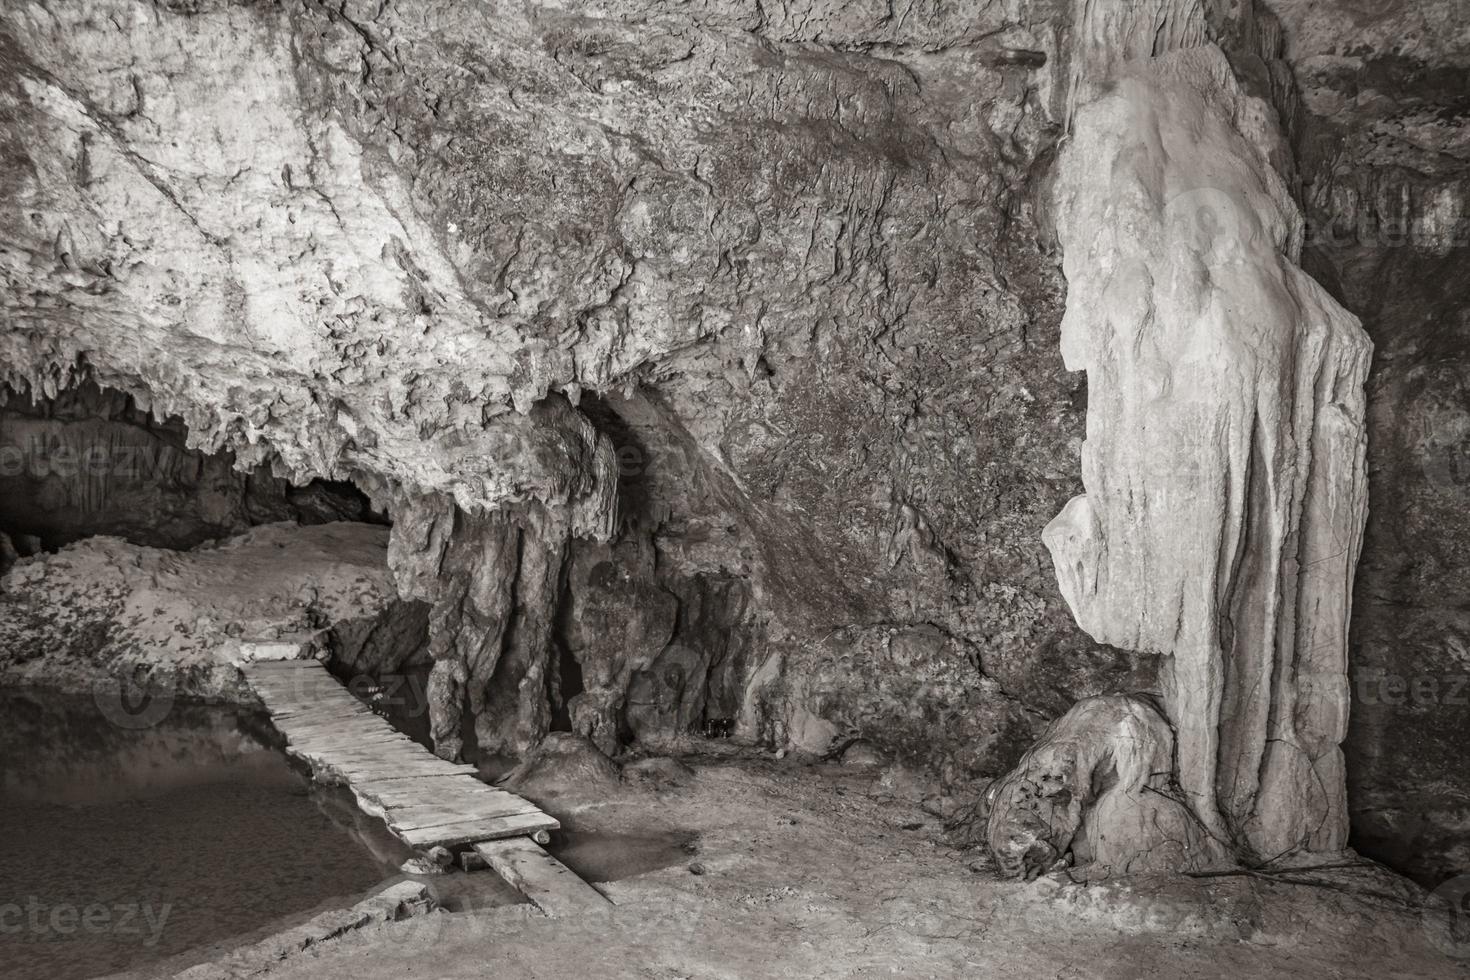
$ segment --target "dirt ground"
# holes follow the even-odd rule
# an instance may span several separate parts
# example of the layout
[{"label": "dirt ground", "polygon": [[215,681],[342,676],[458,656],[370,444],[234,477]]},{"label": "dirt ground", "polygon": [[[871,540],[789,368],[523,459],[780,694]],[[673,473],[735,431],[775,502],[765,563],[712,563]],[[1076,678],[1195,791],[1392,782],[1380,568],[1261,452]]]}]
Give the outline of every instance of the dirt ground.
[{"label": "dirt ground", "polygon": [[363,929],[238,974],[282,980],[521,977],[560,978],[953,977],[1043,977],[1057,980],[1216,977],[1424,978],[1470,976],[1470,963],[1435,946],[1419,912],[1380,874],[1358,872],[1306,875],[1320,884],[1285,883],[1254,877],[1153,880],[1087,886],[1056,877],[1025,883],[999,879],[979,852],[953,849],[937,817],[888,791],[876,772],[723,758],[694,764],[694,776],[675,777],[680,785],[585,787],[541,799],[582,837],[607,835],[614,853],[618,839],[678,841],[662,851],[634,847],[624,872],[665,864],[600,886],[617,905],[607,914],[573,921],[544,918],[529,905],[473,907]]}]

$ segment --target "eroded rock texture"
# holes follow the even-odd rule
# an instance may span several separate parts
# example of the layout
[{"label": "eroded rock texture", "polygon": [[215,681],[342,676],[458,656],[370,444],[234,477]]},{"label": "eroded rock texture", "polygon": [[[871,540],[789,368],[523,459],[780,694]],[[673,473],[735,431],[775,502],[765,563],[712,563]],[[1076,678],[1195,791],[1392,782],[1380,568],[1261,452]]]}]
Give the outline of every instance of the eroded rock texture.
[{"label": "eroded rock texture", "polygon": [[399,666],[422,647],[422,636],[391,644],[376,636],[382,617],[412,623],[416,612],[398,599],[386,567],[387,527],[342,522],[304,527],[283,523],[261,526],[234,538],[186,552],[132,545],[116,537],[94,537],[20,564],[0,581],[0,680],[7,684],[48,684],[86,691],[108,676],[129,679],[140,688],[167,694],[177,689],[195,696],[238,698],[245,693],[234,663],[252,657],[256,645],[338,652],[345,663]]},{"label": "eroded rock texture", "polygon": [[[1342,315],[1293,267],[1302,236],[1273,105],[1298,142],[1323,88],[1296,95],[1275,21],[1248,2],[1169,0],[920,5],[592,0],[558,4],[101,1],[87,4],[9,3],[0,14],[0,362],[12,384],[51,395],[84,377],[131,394],[140,410],[184,419],[193,445],[294,480],[351,480],[393,513],[395,586],[431,608],[434,725],[441,752],[520,751],[548,730],[568,729],[603,749],[669,742],[709,726],[769,745],[818,752],[860,734],[892,758],[936,767],[951,785],[1005,772],[1051,720],[1091,694],[1158,690],[1177,727],[1191,801],[1218,834],[1257,850],[1341,840],[1342,623],[1361,500],[1355,405],[1364,351]],[[1076,462],[1089,395],[1097,408],[1083,469],[1090,504],[1072,507],[1052,543],[1082,551],[1084,574],[1066,560],[1061,577],[1094,642],[1073,625],[1039,534],[1079,488]],[[1052,215],[1050,181],[1063,137],[1075,171],[1104,198]],[[1089,380],[1062,370],[1058,224],[1076,296],[1064,347]],[[1319,23],[1322,6],[1281,0],[1288,25]],[[1138,587],[1125,616],[1104,613],[1099,600]],[[1134,463],[1183,465],[1132,481]],[[1176,668],[1159,689],[1158,653]],[[1446,25],[1426,12],[1424,37]]]},{"label": "eroded rock texture", "polygon": [[1010,774],[989,789],[987,802],[995,816],[987,828],[988,843],[1003,873],[1028,878],[1075,862],[1095,877],[1158,871],[1207,868],[1228,859],[1226,848],[1211,835],[1181,795],[1174,777],[1175,741],[1169,722],[1148,699],[1119,695],[1083,699],[1053,724]]},{"label": "eroded rock texture", "polygon": [[1272,0],[1285,25],[1287,46],[1303,91],[1295,141],[1307,192],[1307,267],[1362,319],[1377,348],[1368,392],[1370,515],[1353,605],[1352,708],[1346,751],[1354,847],[1433,886],[1470,868],[1470,773],[1463,764],[1465,738],[1470,734],[1470,528],[1465,519],[1470,482],[1470,331],[1463,286],[1470,269],[1470,24],[1462,4],[1379,0],[1326,5]]},{"label": "eroded rock texture", "polygon": [[[78,370],[186,422],[194,442],[296,478],[351,479],[394,511],[398,586],[433,603],[442,738],[468,708],[486,745],[515,749],[548,725],[573,727],[606,747],[718,725],[769,743],[822,751],[835,734],[865,731],[899,756],[965,779],[1003,771],[1046,721],[1081,696],[1153,683],[1146,660],[1095,645],[1069,624],[1036,534],[1076,485],[1068,460],[1081,434],[1080,389],[1055,354],[1061,283],[1034,219],[1032,175],[1044,174],[1057,131],[1058,14],[1014,4],[890,14],[882,6],[718,4],[160,4],[112,0],[90,5],[11,4],[4,12],[5,212],[0,216],[5,322],[0,354],[13,380],[54,391]],[[610,442],[619,470],[617,511],[587,466],[584,421]],[[604,588],[640,604],[618,621]]]},{"label": "eroded rock texture", "polygon": [[[1347,640],[1352,582],[1367,512],[1365,387],[1371,346],[1357,321],[1297,266],[1304,224],[1283,175],[1291,163],[1272,104],[1244,90],[1223,50],[1181,23],[1175,9],[1156,16],[1172,52],[1110,44],[1078,70],[1069,143],[1060,157],[1057,210],[1069,290],[1061,338],[1067,365],[1089,375],[1088,427],[1081,460],[1086,494],[1073,499],[1045,531],[1062,590],[1080,625],[1101,642],[1164,655],[1163,706],[1178,735],[1174,766],[1190,810],[1220,847],[1251,861],[1270,862],[1302,852],[1340,853],[1347,845],[1348,821],[1341,744],[1347,724]],[[1178,821],[1141,820],[1114,847],[1142,862],[1179,840]],[[1140,23],[1114,11],[1081,23],[1084,44],[1135,37]],[[1257,59],[1273,56],[1274,30],[1255,33]],[[1178,854],[1186,867],[1218,855]],[[1119,737],[1105,726],[1094,737],[1107,744]],[[1011,822],[1001,811],[991,827]]]}]

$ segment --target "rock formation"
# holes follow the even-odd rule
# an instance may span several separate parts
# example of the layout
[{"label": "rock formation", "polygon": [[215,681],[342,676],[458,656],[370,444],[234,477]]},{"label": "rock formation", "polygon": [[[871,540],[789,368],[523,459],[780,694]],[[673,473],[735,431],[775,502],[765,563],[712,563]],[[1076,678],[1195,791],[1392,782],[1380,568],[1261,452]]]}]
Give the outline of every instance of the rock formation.
[{"label": "rock formation", "polygon": [[[1101,77],[1078,76],[1070,139],[1059,164],[1057,214],[1069,290],[1062,340],[1067,367],[1089,374],[1088,437],[1081,450],[1085,495],[1074,498],[1044,532],[1064,595],[1079,624],[1099,642],[1164,655],[1163,706],[1178,735],[1173,769],[1190,810],[1220,845],[1253,862],[1272,862],[1301,852],[1336,853],[1347,847],[1348,823],[1341,749],[1347,723],[1347,639],[1352,583],[1367,511],[1364,390],[1372,347],[1358,322],[1298,267],[1304,223],[1282,174],[1283,140],[1272,106],[1242,89],[1223,50],[1187,33],[1178,50],[1083,60],[1084,71],[1107,70]],[[1138,821],[1130,843],[1109,841],[1119,867],[1177,838],[1177,822]],[[1117,32],[1119,21],[1102,21],[1084,43]],[[1002,828],[1014,822],[1003,806],[991,820]],[[1185,866],[1211,856],[1195,848]],[[1113,740],[1110,721],[1094,737]]]},{"label": "rock formation", "polygon": [[1209,867],[1227,859],[1227,851],[1209,832],[1180,794],[1174,778],[1175,734],[1157,708],[1143,698],[1115,695],[1083,699],[1050,727],[1041,740],[1024,755],[1016,769],[989,789],[986,803],[995,817],[987,828],[988,842],[1002,873],[1029,878],[1075,862],[1094,874],[1123,874]]},{"label": "rock formation", "polygon": [[[1440,228],[1457,208],[1449,162],[1464,150],[1448,65],[1457,36],[1445,0],[1426,0],[1411,15],[1418,87],[1441,95],[1395,116],[1373,92],[1393,86],[1381,5],[1355,0],[1342,26],[1307,0],[1028,0],[891,9],[883,3],[585,0],[554,4],[96,0],[86,4],[13,2],[0,12],[0,382],[51,405],[85,382],[133,400],[127,417],[199,459],[232,454],[229,531],[245,526],[237,481],[269,475],[288,504],[318,480],[353,484],[392,520],[391,582],[428,626],[433,733],[442,754],[523,753],[550,730],[585,736],[601,751],[667,745],[706,729],[772,748],[824,754],[859,736],[889,760],[931,768],[950,792],[975,795],[1079,701],[1119,692],[1149,692],[1172,727],[1179,798],[1232,852],[1254,860],[1343,846],[1344,631],[1350,615],[1374,665],[1407,632],[1428,670],[1455,670],[1460,541],[1401,518],[1368,533],[1372,593],[1348,600],[1365,503],[1361,390],[1369,353],[1352,320],[1297,268],[1298,259],[1359,310],[1383,256],[1308,248],[1300,212],[1391,211],[1396,201]],[[1404,492],[1458,529],[1460,497],[1396,465],[1462,443],[1455,338],[1430,326],[1459,306],[1443,287],[1376,388],[1374,497]],[[1406,736],[1428,733],[1441,769],[1460,716],[1368,712],[1348,741],[1365,761],[1365,820],[1402,838]],[[1166,742],[1141,700],[1108,723]],[[1470,794],[1434,797],[1437,849]],[[1457,268],[1447,252],[1400,275],[1402,290]],[[1433,433],[1416,442],[1392,418],[1401,398]],[[1334,141],[1372,115],[1372,132],[1335,157]],[[349,630],[394,633],[381,610]],[[16,538],[0,565],[43,544]],[[1401,336],[1386,311],[1374,339]],[[1443,583],[1443,606],[1414,605]]]},{"label": "rock formation", "polygon": [[[351,480],[393,514],[399,588],[435,604],[445,739],[461,685],[482,686],[471,661],[545,691],[545,710],[506,705],[518,722],[478,722],[487,741],[515,747],[564,710],[604,746],[719,721],[749,738],[819,750],[832,732],[865,729],[903,759],[941,768],[953,786],[1002,771],[1054,713],[1129,676],[1150,685],[1145,661],[1092,643],[1069,623],[1035,532],[1077,485],[1063,460],[1081,433],[1080,392],[1056,357],[1059,280],[1034,218],[1030,183],[1055,139],[1055,25],[1002,8],[891,19],[860,8],[769,11],[739,2],[689,10],[642,2],[522,8],[457,4],[162,4],[109,0],[89,5],[12,4],[1,15],[6,189],[0,223],[0,359],[13,383],[49,397],[81,377],[132,395],[141,410],[182,419],[193,445],[294,479]],[[500,583],[465,604],[477,556],[555,583],[560,649],[520,653],[501,600],[545,591]],[[602,581],[654,601],[622,648],[593,629]],[[575,512],[610,517],[606,484],[590,479],[582,419],[610,439],[619,472],[617,527],[580,523]],[[564,659],[584,689],[564,698],[554,689]],[[923,663],[921,680],[891,676],[894,661]],[[429,523],[442,535],[421,560],[415,556]],[[538,598],[525,611],[543,625],[554,610]],[[648,703],[677,688],[679,707]]]},{"label": "rock formation", "polygon": [[1470,23],[1461,4],[1387,1],[1328,5],[1272,0],[1284,23],[1287,49],[1303,93],[1294,133],[1308,219],[1304,263],[1362,322],[1377,347],[1368,390],[1370,514],[1353,603],[1351,664],[1352,708],[1345,750],[1354,848],[1434,886],[1470,868],[1470,771],[1463,765],[1465,732],[1470,731],[1470,530],[1465,503],[1470,474],[1470,323],[1462,285],[1470,274]]},{"label": "rock formation", "polygon": [[431,727],[437,752],[451,760],[461,756],[462,711],[469,710],[481,753],[519,755],[537,744],[550,730],[550,705],[559,695],[552,687],[556,665],[552,634],[561,593],[562,568],[573,535],[595,540],[610,537],[617,510],[617,474],[611,443],[564,401],[556,397],[534,407],[515,455],[534,458],[525,468],[534,473],[539,463],[546,475],[532,502],[481,515],[467,513],[446,496],[421,497],[398,508],[389,557],[402,595],[432,603],[429,650],[434,663],[429,680]]},{"label": "rock formation", "polygon": [[251,526],[289,520],[307,524],[376,519],[365,499],[354,487],[315,480],[300,488],[272,475],[264,463],[242,473],[228,451],[210,455],[186,447],[187,433],[178,419],[156,419],[138,409],[126,395],[85,383],[49,399],[33,399],[0,389],[0,529],[33,542],[28,552],[55,548],[91,535],[116,535],[145,546],[181,548],[240,533]]},{"label": "rock formation", "polygon": [[233,663],[253,657],[255,647],[271,647],[278,658],[288,651],[334,653],[340,661],[376,671],[397,669],[423,647],[423,636],[376,636],[382,618],[422,625],[423,616],[397,597],[386,566],[387,528],[345,522],[305,527],[284,523],[261,526],[231,540],[185,552],[137,546],[113,537],[94,537],[21,564],[0,582],[0,681],[6,684],[48,684],[87,691],[119,693],[118,679],[128,683],[124,695],[158,693],[171,700],[176,691],[195,697],[238,699],[244,691]]}]

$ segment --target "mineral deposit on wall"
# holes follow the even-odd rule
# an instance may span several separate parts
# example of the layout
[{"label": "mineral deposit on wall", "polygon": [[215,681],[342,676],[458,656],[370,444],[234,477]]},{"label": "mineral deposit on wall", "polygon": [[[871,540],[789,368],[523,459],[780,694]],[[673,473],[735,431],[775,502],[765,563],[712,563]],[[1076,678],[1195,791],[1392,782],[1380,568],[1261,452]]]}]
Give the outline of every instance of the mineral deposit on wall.
[{"label": "mineral deposit on wall", "polygon": [[[1081,450],[1085,494],[1072,499],[1045,531],[1062,591],[1079,624],[1099,642],[1164,655],[1163,711],[1178,734],[1173,762],[1182,799],[1212,837],[1249,861],[1271,861],[1299,852],[1339,852],[1349,835],[1341,744],[1347,725],[1347,638],[1352,583],[1366,515],[1364,388],[1372,348],[1358,322],[1298,267],[1303,219],[1278,168],[1284,157],[1273,108],[1243,90],[1221,48],[1186,38],[1178,50],[1135,58],[1078,58],[1102,78],[1081,77],[1058,182],[1058,222],[1069,289],[1062,341],[1067,367],[1089,375],[1087,438]],[[1138,822],[1132,846],[1139,854],[1180,840],[1175,822]],[[1206,863],[1219,855],[1196,847],[1182,863]],[[1105,21],[1089,39],[1120,33],[1117,23]],[[993,820],[1000,829],[1017,823],[1004,806]],[[1116,738],[1110,721],[1096,737]]]}]

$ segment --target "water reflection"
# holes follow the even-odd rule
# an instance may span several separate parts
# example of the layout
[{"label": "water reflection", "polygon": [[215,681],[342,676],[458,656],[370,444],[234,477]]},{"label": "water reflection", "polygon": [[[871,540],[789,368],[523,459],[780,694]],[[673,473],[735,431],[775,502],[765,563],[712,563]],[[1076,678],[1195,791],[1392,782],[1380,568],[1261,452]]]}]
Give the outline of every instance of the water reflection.
[{"label": "water reflection", "polygon": [[140,730],[111,725],[90,699],[33,691],[0,693],[0,957],[6,977],[63,980],[126,969],[258,929],[286,917],[354,902],[396,868],[408,853],[378,821],[361,814],[345,791],[314,785],[272,748],[273,731],[261,716],[224,707],[175,704],[160,723]]}]

